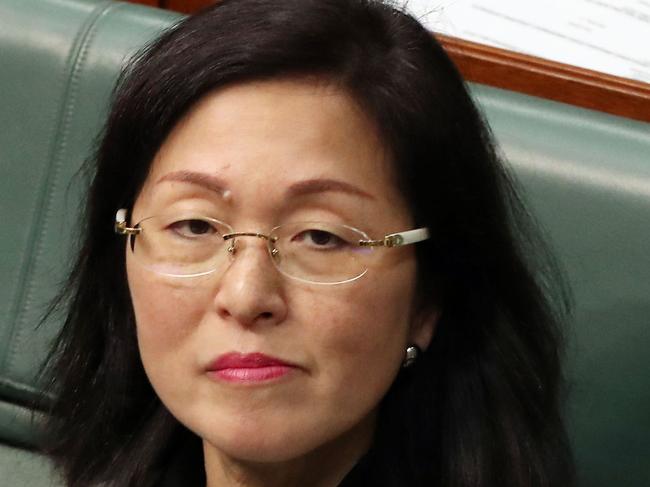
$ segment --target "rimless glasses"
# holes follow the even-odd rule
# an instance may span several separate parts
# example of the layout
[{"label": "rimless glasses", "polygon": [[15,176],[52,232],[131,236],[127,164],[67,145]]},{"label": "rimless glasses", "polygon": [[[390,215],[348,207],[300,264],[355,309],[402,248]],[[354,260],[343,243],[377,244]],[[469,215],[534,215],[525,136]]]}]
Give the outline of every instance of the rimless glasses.
[{"label": "rimless glasses", "polygon": [[344,224],[308,221],[282,224],[271,229],[268,234],[253,232],[235,232],[231,226],[214,218],[192,212],[171,213],[144,218],[131,228],[127,224],[127,209],[119,209],[116,215],[115,232],[129,237],[129,248],[137,262],[149,270],[161,275],[176,278],[188,278],[206,275],[225,269],[236,252],[238,239],[245,237],[261,238],[266,242],[269,255],[277,270],[289,278],[316,284],[340,284],[356,280],[365,274],[380,247],[391,248],[417,243],[429,239],[429,229],[421,228],[389,234],[375,241],[361,230]]}]

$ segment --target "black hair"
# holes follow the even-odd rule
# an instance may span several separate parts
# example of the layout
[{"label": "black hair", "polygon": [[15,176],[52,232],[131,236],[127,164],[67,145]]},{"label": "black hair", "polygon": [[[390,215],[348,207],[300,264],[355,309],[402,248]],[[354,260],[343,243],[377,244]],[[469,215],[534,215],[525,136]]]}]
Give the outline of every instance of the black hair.
[{"label": "black hair", "polygon": [[138,355],[133,311],[126,280],[123,240],[111,232],[116,208],[131,208],[148,173],[154,155],[177,122],[203,96],[226,85],[268,79],[315,77],[345,90],[376,123],[385,144],[392,153],[397,183],[411,208],[416,226],[429,226],[435,238],[417,245],[419,303],[424,311],[435,303],[442,309],[432,343],[414,368],[398,377],[381,404],[370,461],[376,476],[390,485],[434,485],[442,487],[565,487],[573,482],[572,457],[561,414],[563,397],[561,324],[569,302],[561,278],[541,240],[510,173],[495,151],[491,135],[457,70],[435,37],[411,16],[388,2],[365,0],[225,0],[179,22],[139,53],[123,72],[116,89],[110,114],[95,155],[88,168],[92,178],[83,215],[83,240],[73,272],[55,304],[67,314],[49,361],[53,379],[47,450],[61,468],[69,485],[83,486],[102,481],[108,486],[149,485],[174,444],[184,444],[200,457],[199,441],[168,413],[149,385]]}]

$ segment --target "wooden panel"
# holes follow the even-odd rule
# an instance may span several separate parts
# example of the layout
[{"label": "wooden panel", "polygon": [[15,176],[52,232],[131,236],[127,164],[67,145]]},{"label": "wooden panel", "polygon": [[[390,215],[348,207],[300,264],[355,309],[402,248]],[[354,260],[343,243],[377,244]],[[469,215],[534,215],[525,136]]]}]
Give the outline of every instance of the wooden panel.
[{"label": "wooden panel", "polygon": [[650,84],[551,61],[442,35],[436,35],[467,80],[528,94],[643,121],[650,122]]},{"label": "wooden panel", "polygon": [[216,0],[160,0],[161,7],[167,9],[185,13],[191,13],[195,12],[208,5],[215,3]]},{"label": "wooden panel", "polygon": [[132,3],[135,3],[142,4],[155,7],[160,7],[160,0],[128,0]]},{"label": "wooden panel", "polygon": [[[650,84],[614,76],[480,44],[444,35],[437,36],[466,79],[474,82],[493,86],[630,118],[650,122]],[[163,8],[188,13],[194,12],[219,0],[134,0],[130,0],[139,3],[158,4]]]}]

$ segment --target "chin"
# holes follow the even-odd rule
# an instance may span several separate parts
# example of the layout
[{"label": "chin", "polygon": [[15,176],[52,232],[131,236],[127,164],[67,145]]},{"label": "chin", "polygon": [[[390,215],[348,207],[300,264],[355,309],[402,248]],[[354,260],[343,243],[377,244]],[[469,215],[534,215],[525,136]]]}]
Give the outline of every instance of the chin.
[{"label": "chin", "polygon": [[288,462],[312,454],[320,456],[340,453],[345,450],[356,451],[365,448],[372,434],[372,426],[374,422],[374,415],[369,415],[364,422],[349,424],[344,421],[317,421],[309,420],[301,422],[299,415],[294,414],[273,420],[267,417],[262,422],[252,418],[247,421],[241,417],[235,422],[230,421],[219,428],[215,427],[210,429],[210,435],[206,430],[196,433],[203,438],[205,454],[224,455],[237,461],[264,464]]},{"label": "chin", "polygon": [[202,436],[205,448],[212,448],[228,457],[242,461],[256,463],[276,463],[289,461],[306,454],[319,446],[319,442],[304,437],[296,438],[286,434],[279,434],[264,430],[264,428],[258,428],[255,433],[244,433],[232,435],[228,437],[221,435],[217,437]]}]

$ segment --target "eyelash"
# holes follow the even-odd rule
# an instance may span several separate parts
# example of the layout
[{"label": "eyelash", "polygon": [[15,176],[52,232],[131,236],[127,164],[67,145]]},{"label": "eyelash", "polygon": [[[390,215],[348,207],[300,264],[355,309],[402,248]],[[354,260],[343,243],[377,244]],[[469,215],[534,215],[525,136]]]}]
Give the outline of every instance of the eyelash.
[{"label": "eyelash", "polygon": [[[169,225],[169,228],[181,236],[187,238],[197,238],[201,235],[212,234],[218,233],[218,230],[205,220],[187,218],[189,219],[176,221]],[[194,233],[191,228],[193,223],[197,222],[201,224],[205,224],[207,227],[205,232]],[[177,229],[184,226],[188,226],[186,227],[190,230],[187,234]]]},{"label": "eyelash", "polygon": [[335,241],[335,246],[326,246],[315,244],[312,248],[318,248],[318,250],[334,250],[339,248],[343,246],[347,246],[349,244],[345,240],[334,234],[325,230],[315,229],[308,229],[293,237],[292,240],[297,238],[300,240],[304,239],[303,235],[308,234],[314,234],[319,232],[323,234],[327,234],[328,237],[332,237]]}]

